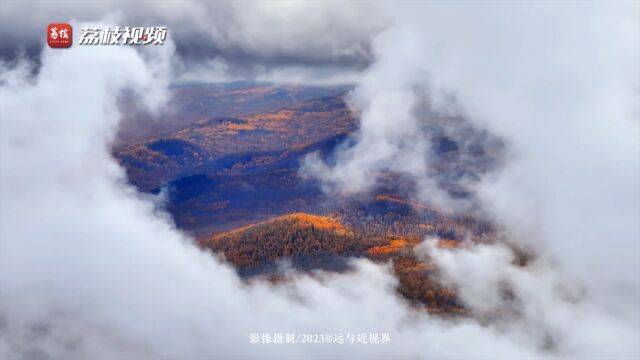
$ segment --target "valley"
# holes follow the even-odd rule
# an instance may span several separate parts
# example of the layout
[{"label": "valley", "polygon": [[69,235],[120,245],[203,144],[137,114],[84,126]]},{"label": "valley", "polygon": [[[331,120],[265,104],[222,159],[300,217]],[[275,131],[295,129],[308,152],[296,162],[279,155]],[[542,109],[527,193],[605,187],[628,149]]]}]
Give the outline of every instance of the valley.
[{"label": "valley", "polygon": [[[238,84],[224,96],[234,99],[226,105],[217,99],[224,95],[182,89],[179,108],[191,109],[198,104],[218,104],[213,117],[206,106],[187,112],[191,122],[173,124],[173,129],[114,148],[114,155],[126,170],[130,183],[141,191],[166,197],[165,206],[179,228],[193,235],[200,246],[222,256],[246,279],[260,276],[275,280],[282,276],[284,268],[310,272],[320,270],[340,273],[350,270],[349,259],[365,258],[382,263],[390,262],[399,282],[397,292],[416,307],[438,314],[464,314],[464,307],[456,300],[455,290],[439,286],[437,269],[427,261],[418,259],[413,250],[427,236],[439,237],[441,245],[454,248],[464,241],[491,241],[496,234],[490,223],[462,213],[450,213],[412,200],[411,194],[416,185],[400,174],[382,172],[375,188],[370,193],[347,196],[326,193],[318,182],[300,175],[299,167],[305,156],[316,153],[330,163],[337,147],[349,145],[349,137],[358,129],[357,117],[348,109],[345,88],[299,89],[298,93],[309,95],[319,92],[322,96],[298,100],[283,95],[292,89]],[[461,118],[425,117],[424,130],[432,138],[433,146],[430,166],[438,173],[436,177],[444,189],[459,197],[470,196],[464,188],[464,181],[489,171],[499,160],[500,143],[473,129]],[[274,93],[287,99],[268,100]]]}]

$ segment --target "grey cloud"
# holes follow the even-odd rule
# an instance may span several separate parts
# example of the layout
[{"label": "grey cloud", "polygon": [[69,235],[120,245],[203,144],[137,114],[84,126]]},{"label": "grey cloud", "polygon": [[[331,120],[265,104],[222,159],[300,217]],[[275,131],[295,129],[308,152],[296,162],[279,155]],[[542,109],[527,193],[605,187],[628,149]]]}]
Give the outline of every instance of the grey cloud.
[{"label": "grey cloud", "polygon": [[110,16],[113,24],[124,26],[166,25],[176,45],[177,53],[183,66],[178,70],[188,73],[190,69],[214,60],[225,63],[227,75],[238,76],[251,79],[271,70],[299,66],[336,71],[362,70],[371,62],[370,40],[372,35],[382,30],[389,25],[389,19],[378,9],[382,6],[353,2],[315,2],[303,4],[292,2],[244,2],[222,1],[211,2],[191,1],[136,2],[120,1],[90,2],[9,1],[3,3],[0,14],[3,20],[0,29],[4,35],[0,50],[0,59],[13,60],[21,51],[37,62],[42,47],[45,43],[44,30],[49,22],[96,21]]},{"label": "grey cloud", "polygon": [[[280,286],[259,282],[243,285],[231,267],[196,247],[186,235],[177,230],[155,204],[126,184],[124,172],[109,154],[108,143],[113,139],[120,116],[116,108],[117,94],[124,89],[136,92],[151,110],[161,109],[166,93],[166,66],[151,67],[149,62],[170,62],[170,47],[161,48],[166,52],[144,57],[135,49],[123,47],[96,47],[89,50],[74,48],[68,51],[44,50],[42,70],[29,82],[20,68],[2,70],[4,82],[0,89],[0,104],[6,117],[0,137],[0,311],[0,358],[48,357],[69,359],[100,358],[285,358],[462,358],[475,354],[488,343],[492,344],[492,358],[534,358],[538,352],[525,342],[499,336],[498,329],[486,329],[471,318],[450,323],[411,309],[394,291],[395,281],[388,267],[356,260],[354,272],[342,275],[318,273],[314,277],[289,274],[291,281]],[[335,333],[390,332],[393,341],[388,345],[353,346],[333,344],[249,345],[249,335],[253,332]],[[77,67],[86,68],[86,73],[78,74]],[[61,102],[62,95],[74,101]]]},{"label": "grey cloud", "polygon": [[[164,102],[172,61],[170,45],[147,55],[126,47],[100,47],[63,51],[43,50],[41,71],[31,79],[23,67],[1,70],[0,101],[3,119],[0,137],[0,356],[9,358],[24,357],[83,358],[97,354],[114,358],[265,358],[543,358],[638,357],[638,204],[638,140],[637,99],[626,85],[637,78],[638,40],[631,13],[609,5],[531,5],[524,14],[520,5],[415,3],[395,9],[396,27],[374,43],[377,64],[366,70],[353,104],[364,107],[361,136],[375,154],[360,149],[346,155],[338,167],[327,166],[334,179],[361,178],[354,190],[367,187],[370,171],[391,166],[423,179],[422,148],[429,144],[398,145],[404,135],[421,142],[426,140],[394,125],[413,129],[414,84],[427,81],[434,106],[449,104],[438,89],[453,91],[469,119],[509,140],[515,156],[499,177],[480,184],[476,190],[488,212],[509,231],[504,236],[533,246],[539,258],[527,268],[513,267],[510,250],[500,244],[475,246],[452,253],[427,246],[425,252],[443,268],[443,279],[458,286],[472,317],[449,321],[414,312],[393,293],[394,280],[386,267],[358,261],[355,272],[344,276],[293,277],[289,284],[277,288],[264,283],[242,284],[229,266],[199,250],[145,199],[126,185],[124,174],[107,150],[118,125],[117,95],[123,88],[137,92],[147,107],[159,109]],[[391,331],[393,339],[389,346],[352,348],[335,346],[253,347],[247,344],[250,331],[334,332],[339,331]],[[518,302],[508,302],[499,295],[504,283]],[[416,160],[403,164],[405,151]],[[558,335],[551,344],[545,334]]]},{"label": "grey cloud", "polygon": [[[507,311],[499,295],[503,285],[522,303],[511,329],[545,346],[544,333],[556,334],[548,348],[561,354],[579,349],[591,357],[637,357],[640,353],[640,310],[640,150],[640,136],[638,84],[640,56],[638,3],[541,4],[491,3],[429,3],[398,7],[397,19],[403,19],[374,42],[375,61],[356,88],[354,109],[361,112],[361,128],[355,138],[356,144],[340,153],[334,166],[312,159],[306,168],[328,184],[348,193],[367,191],[375,181],[375,174],[385,170],[400,171],[416,179],[424,191],[416,197],[456,209],[456,201],[438,196],[440,189],[429,180],[428,157],[417,142],[428,140],[415,135],[422,119],[412,113],[411,96],[417,96],[416,83],[427,83],[430,102],[441,112],[450,110],[448,94],[456,95],[459,112],[478,126],[506,140],[509,154],[505,168],[472,184],[485,215],[504,228],[503,238],[531,250],[535,256],[525,271],[516,267],[504,246],[479,246],[470,257],[458,253],[449,264],[441,251],[432,258],[441,265],[450,283],[460,288],[465,304],[481,316],[486,305],[494,312]],[[590,319],[598,326],[576,325],[570,319]],[[572,295],[558,295],[557,288],[577,288]],[[539,334],[526,334],[538,328]]]}]

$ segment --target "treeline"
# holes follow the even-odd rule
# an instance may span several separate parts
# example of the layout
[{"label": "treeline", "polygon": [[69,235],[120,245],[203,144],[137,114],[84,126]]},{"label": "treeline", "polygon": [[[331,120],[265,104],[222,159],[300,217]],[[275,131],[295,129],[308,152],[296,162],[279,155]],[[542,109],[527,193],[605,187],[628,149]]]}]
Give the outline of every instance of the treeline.
[{"label": "treeline", "polygon": [[393,261],[393,267],[399,282],[397,292],[416,306],[425,305],[430,312],[449,314],[462,314],[465,310],[459,301],[456,293],[454,289],[444,287],[436,281],[436,274],[437,270],[431,265],[417,260],[412,253],[402,253],[395,257]]},{"label": "treeline", "polygon": [[383,241],[360,234],[351,232],[343,233],[319,228],[297,219],[290,220],[281,220],[253,226],[243,230],[229,233],[212,241],[204,241],[202,245],[216,252],[223,253],[226,259],[238,268],[253,267],[270,264],[282,258],[287,258],[295,261],[331,255],[350,256],[363,254],[369,247],[380,245]]},{"label": "treeline", "polygon": [[427,236],[436,236],[443,239],[449,239],[461,241],[468,237],[478,241],[493,237],[495,233],[493,226],[488,222],[467,216],[455,215],[445,215],[431,211],[423,211],[419,213],[413,209],[405,210],[394,208],[374,213],[363,207],[344,206],[336,210],[332,215],[340,219],[342,223],[360,232],[365,232],[375,236],[384,236],[389,233],[409,237],[416,237],[423,238]]},{"label": "treeline", "polygon": [[424,307],[433,313],[448,314],[463,314],[465,310],[458,301],[455,291],[442,286],[437,282],[433,265],[417,260],[413,253],[411,242],[397,251],[386,253],[368,253],[367,250],[377,246],[387,245],[397,236],[374,236],[369,233],[348,230],[340,225],[332,228],[325,222],[328,218],[306,214],[296,214],[257,224],[218,235],[208,240],[201,242],[202,246],[223,254],[227,260],[237,268],[240,274],[248,275],[273,274],[279,260],[286,259],[299,269],[320,268],[329,270],[336,265],[336,259],[340,259],[344,262],[347,258],[365,256],[375,261],[381,262],[392,261],[394,271],[399,281],[396,291],[415,306]]}]

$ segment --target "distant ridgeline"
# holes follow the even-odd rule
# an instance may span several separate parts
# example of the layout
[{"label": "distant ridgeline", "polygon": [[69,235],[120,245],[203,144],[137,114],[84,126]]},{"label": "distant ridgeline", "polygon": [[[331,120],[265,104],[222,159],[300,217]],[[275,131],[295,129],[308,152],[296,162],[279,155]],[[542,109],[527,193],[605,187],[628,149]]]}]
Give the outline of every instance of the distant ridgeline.
[{"label": "distant ridgeline", "polygon": [[[440,287],[433,279],[434,267],[414,258],[412,247],[426,236],[439,236],[450,247],[465,239],[490,242],[494,235],[491,224],[465,215],[448,214],[410,202],[408,196],[413,184],[399,174],[385,173],[372,193],[348,198],[337,198],[326,195],[315,181],[302,178],[298,172],[301,160],[308,154],[317,152],[329,162],[336,147],[344,143],[357,128],[357,121],[342,99],[349,87],[316,87],[260,85],[238,83],[229,85],[196,85],[179,87],[176,91],[176,111],[163,128],[114,149],[114,155],[126,169],[129,181],[142,192],[167,193],[167,209],[178,227],[194,234],[201,246],[222,254],[244,276],[267,275],[277,278],[283,266],[305,271],[314,269],[348,271],[348,258],[364,257],[377,261],[391,261],[400,280],[398,291],[408,299],[435,312],[463,313],[452,290]],[[453,196],[464,197],[470,196],[462,184],[464,179],[478,178],[499,163],[502,143],[482,132],[476,131],[462,118],[432,118],[425,120],[424,129],[432,140],[430,163],[439,185]],[[464,139],[453,138],[451,134],[463,134]]]}]

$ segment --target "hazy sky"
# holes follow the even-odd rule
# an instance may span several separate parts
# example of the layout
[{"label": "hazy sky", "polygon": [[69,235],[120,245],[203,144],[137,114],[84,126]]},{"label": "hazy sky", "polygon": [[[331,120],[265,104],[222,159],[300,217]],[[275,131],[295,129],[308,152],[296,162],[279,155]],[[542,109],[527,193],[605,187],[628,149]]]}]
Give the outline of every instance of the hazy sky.
[{"label": "hazy sky", "polygon": [[[140,5],[3,1],[1,5],[2,55],[10,61],[0,64],[0,355],[4,358],[248,358],[610,358],[631,359],[640,357],[640,119],[640,3],[397,2],[375,5],[357,2],[217,2],[211,5],[162,1]],[[402,171],[418,182],[417,201],[439,200],[440,207],[457,206],[440,196],[425,166],[428,141],[414,132],[425,119],[415,116],[415,103],[426,96],[436,112],[455,112],[507,142],[508,158],[503,168],[473,185],[483,213],[502,227],[505,240],[529,248],[535,257],[525,269],[514,265],[512,249],[502,244],[470,244],[459,250],[438,249],[430,238],[419,249],[440,267],[444,284],[458,287],[461,299],[473,316],[453,321],[413,312],[394,290],[395,281],[388,266],[357,260],[354,272],[344,275],[321,274],[316,278],[291,274],[292,282],[278,287],[262,283],[243,285],[230,266],[196,247],[147,196],[137,194],[108,150],[122,116],[115,103],[123,90],[135,91],[150,114],[164,110],[171,83],[187,79],[220,80],[244,75],[285,80],[351,79],[356,83],[349,104],[362,115],[352,148],[342,150],[332,165],[311,159],[307,174],[341,191],[355,193],[369,190],[380,170]],[[168,25],[171,38],[165,46],[136,49],[127,46],[48,49],[43,41],[45,26],[53,21],[69,21],[78,28],[85,21],[124,25]],[[305,333],[379,331],[393,334],[390,346],[354,348],[334,345],[266,347],[248,345],[249,333],[265,331]],[[35,75],[27,60],[14,55],[21,45],[40,65]],[[456,95],[457,107],[450,108],[450,94]]]},{"label": "hazy sky", "polygon": [[0,26],[3,36],[0,46],[0,59],[14,59],[21,52],[34,59],[38,59],[45,39],[46,25],[52,22],[109,21],[112,25],[127,26],[166,26],[176,45],[176,62],[181,63],[176,71],[188,73],[184,78],[201,80],[205,75],[216,81],[215,76],[257,78],[270,76],[280,78],[292,73],[300,76],[323,77],[363,70],[372,61],[371,42],[373,36],[391,25],[391,19],[380,4],[360,2],[322,1],[307,2],[285,1],[260,2],[246,1],[217,1],[213,2],[191,1],[105,1],[91,2],[69,1],[9,1],[0,4],[0,15],[5,21]]}]

